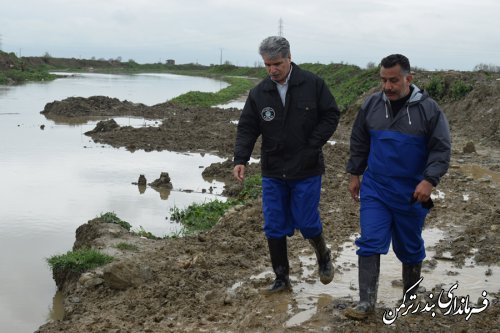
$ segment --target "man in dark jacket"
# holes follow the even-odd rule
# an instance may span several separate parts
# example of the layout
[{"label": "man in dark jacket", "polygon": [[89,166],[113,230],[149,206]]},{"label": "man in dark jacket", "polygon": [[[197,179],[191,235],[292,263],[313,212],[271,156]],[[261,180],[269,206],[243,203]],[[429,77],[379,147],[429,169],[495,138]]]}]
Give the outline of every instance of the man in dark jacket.
[{"label": "man in dark jacket", "polygon": [[384,58],[381,62],[380,74],[383,91],[368,97],[358,114],[352,129],[350,145],[350,158],[347,165],[347,172],[351,174],[349,190],[353,199],[360,204],[360,237],[356,240],[358,260],[360,302],[354,307],[346,310],[346,316],[355,319],[364,319],[374,311],[377,294],[380,263],[380,254],[387,254],[391,240],[396,255],[403,265],[402,270],[404,290],[403,299],[407,300],[416,293],[425,252],[422,230],[427,213],[432,206],[430,197],[432,190],[447,171],[449,165],[451,150],[450,134],[447,119],[435,101],[411,82],[412,78],[409,61],[404,55],[395,54]]},{"label": "man in dark jacket", "polygon": [[325,168],[322,151],[322,147],[335,131],[339,118],[339,111],[332,95],[322,79],[311,73],[303,70],[291,61],[290,47],[288,42],[284,37],[271,36],[262,41],[259,50],[269,76],[250,91],[239,121],[235,149],[233,174],[237,180],[244,181],[245,167],[249,160],[257,138],[262,134],[261,158],[264,224],[264,230],[268,243],[272,266],[277,278],[267,291],[271,293],[290,289],[289,266],[287,251],[287,236],[293,236],[295,229],[299,229],[304,238],[308,239],[315,249],[321,283],[328,284],[333,278],[333,269],[328,248],[323,237],[318,207],[320,198],[321,178]]}]

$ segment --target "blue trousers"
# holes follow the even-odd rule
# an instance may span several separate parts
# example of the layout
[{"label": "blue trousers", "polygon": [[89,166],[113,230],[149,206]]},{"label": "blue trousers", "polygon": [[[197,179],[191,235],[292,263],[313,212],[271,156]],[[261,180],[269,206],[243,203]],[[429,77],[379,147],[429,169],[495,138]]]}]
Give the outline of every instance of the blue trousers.
[{"label": "blue trousers", "polygon": [[392,239],[393,249],[398,259],[403,263],[409,265],[420,263],[425,257],[425,248],[422,236],[422,231],[428,210],[422,207],[419,202],[411,203],[411,191],[404,192],[400,195],[404,200],[397,201],[394,196],[394,192],[387,193],[387,184],[382,185],[371,178],[369,174],[365,174],[362,181],[360,197],[360,222],[361,236],[355,242],[358,247],[357,254],[361,256],[368,256],[376,254],[387,254]]},{"label": "blue trousers", "polygon": [[271,239],[293,236],[295,229],[299,229],[304,238],[308,239],[319,236],[322,232],[322,225],[319,214],[319,206],[321,187],[321,176],[314,176],[308,178],[297,180],[285,180],[274,178],[263,177],[262,182],[263,202],[264,230],[266,237]]}]

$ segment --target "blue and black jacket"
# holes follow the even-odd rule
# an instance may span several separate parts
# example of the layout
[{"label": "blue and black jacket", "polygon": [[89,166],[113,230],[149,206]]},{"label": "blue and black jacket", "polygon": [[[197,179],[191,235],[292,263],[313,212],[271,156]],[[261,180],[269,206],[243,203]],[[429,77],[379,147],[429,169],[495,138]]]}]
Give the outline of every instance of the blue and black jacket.
[{"label": "blue and black jacket", "polygon": [[387,184],[391,191],[407,191],[418,184],[422,179],[426,179],[435,186],[439,183],[440,179],[448,170],[451,152],[451,142],[448,121],[436,102],[424,91],[420,90],[417,86],[412,85],[412,94],[401,110],[393,116],[390,102],[383,92],[373,94],[366,100],[359,112],[353,126],[350,143],[350,158],[347,164],[347,172],[354,175],[361,175],[367,172],[380,184]]}]

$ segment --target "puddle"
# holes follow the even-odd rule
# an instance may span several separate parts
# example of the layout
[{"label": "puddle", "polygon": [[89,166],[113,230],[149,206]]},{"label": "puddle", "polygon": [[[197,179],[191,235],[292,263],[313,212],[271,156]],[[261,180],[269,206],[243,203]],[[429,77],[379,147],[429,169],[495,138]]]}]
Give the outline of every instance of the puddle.
[{"label": "puddle", "polygon": [[162,124],[160,120],[154,120],[142,118],[128,117],[116,117],[114,118],[113,118],[119,126],[130,126],[135,128],[146,127],[158,127]]},{"label": "puddle", "polygon": [[[342,298],[355,301],[359,299],[358,288],[358,276],[356,248],[353,241],[358,235],[353,235],[350,240],[341,245],[342,250],[334,262],[336,270],[333,281],[329,285],[324,285],[319,282],[317,270],[316,258],[313,252],[308,249],[304,249],[299,257],[302,267],[302,272],[300,276],[290,276],[293,285],[292,302],[288,296],[282,301],[288,304],[288,312],[289,318],[285,325],[287,327],[297,326],[310,319],[321,308],[331,303],[334,298],[338,299]],[[451,255],[447,257],[443,255],[439,259],[434,258],[435,252],[433,248],[445,236],[445,232],[436,228],[431,228],[423,230],[423,237],[426,243],[426,257],[422,269],[423,280],[421,286],[425,287],[427,295],[437,284],[446,291],[457,282],[458,286],[455,290],[454,295],[470,295],[471,302],[475,302],[485,289],[489,294],[500,290],[500,266],[482,266],[475,263],[472,258],[467,258],[462,268],[454,267]],[[402,267],[391,248],[387,255],[381,256],[381,262],[378,295],[378,307],[395,307],[402,296]],[[272,272],[268,270],[252,277],[252,279],[263,279]],[[437,259],[437,266],[427,264],[430,259]],[[242,283],[236,283],[231,290],[236,290]]]},{"label": "puddle", "polygon": [[221,108],[225,109],[234,108],[242,110],[245,104],[245,101],[235,100],[236,101],[231,101],[225,104],[222,104],[216,105],[213,107]]},{"label": "puddle", "polygon": [[470,164],[466,164],[468,165],[461,165],[460,168],[461,171],[468,176],[472,177],[476,180],[483,180],[488,181],[488,180],[496,182],[500,182],[500,173],[488,169],[480,166],[478,165]]}]

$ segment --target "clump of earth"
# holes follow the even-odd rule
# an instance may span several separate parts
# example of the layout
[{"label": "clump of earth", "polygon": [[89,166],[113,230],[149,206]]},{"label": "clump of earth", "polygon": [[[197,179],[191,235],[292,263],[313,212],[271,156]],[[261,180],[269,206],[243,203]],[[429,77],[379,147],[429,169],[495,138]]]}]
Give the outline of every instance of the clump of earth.
[{"label": "clump of earth", "polygon": [[[352,297],[325,296],[308,319],[295,326],[287,327],[287,320],[301,311],[294,297],[305,269],[298,255],[313,255],[313,250],[298,233],[288,240],[293,292],[267,296],[259,291],[272,282],[267,243],[262,231],[263,218],[260,198],[230,209],[210,231],[185,237],[151,240],[132,235],[116,225],[109,225],[98,219],[83,223],[74,245],[96,248],[115,257],[112,264],[57,282],[64,297],[64,319],[43,324],[37,332],[43,333],[66,332],[84,333],[111,332],[425,332],[495,332],[500,326],[500,277],[486,270],[477,278],[498,281],[496,290],[488,290],[489,307],[466,321],[465,316],[424,313],[400,317],[392,326],[385,325],[382,320],[385,309],[379,305],[375,315],[364,321],[354,321],[343,317],[343,310],[357,300],[357,286],[353,286]],[[434,257],[426,258],[428,267],[438,258],[447,257],[459,275],[467,258],[472,257],[476,265],[498,267],[500,263],[500,209],[499,204],[500,166],[500,89],[496,79],[477,81],[472,91],[464,98],[440,103],[450,122],[453,141],[451,167],[437,188],[444,197],[436,193],[435,206],[427,218],[426,228],[439,228],[445,235],[436,245]],[[232,158],[236,129],[232,122],[239,120],[240,110],[212,108],[185,108],[166,103],[148,106],[98,96],[85,99],[75,98],[48,104],[43,112],[47,118],[91,116],[138,116],[162,120],[161,126],[137,128],[116,126],[104,126],[88,134],[94,141],[132,150],[161,150],[206,152],[228,158],[226,162],[212,165],[204,171],[204,176],[226,181],[225,195],[236,196],[241,187],[232,177]],[[324,151],[326,165],[320,209],[327,243],[331,246],[333,259],[339,255],[342,244],[358,231],[359,208],[347,192],[348,180],[345,167],[348,156],[350,130],[356,111],[354,107],[343,114],[339,127],[332,138],[336,144],[325,144]],[[120,242],[126,242],[135,245],[135,251],[119,250],[113,246]],[[337,264],[335,275],[342,275],[348,266]],[[259,165],[251,165],[249,174],[259,173]],[[353,261],[349,267],[356,269],[357,262]],[[257,159],[259,151],[257,147],[254,152]],[[471,299],[474,304],[481,300]]]}]

